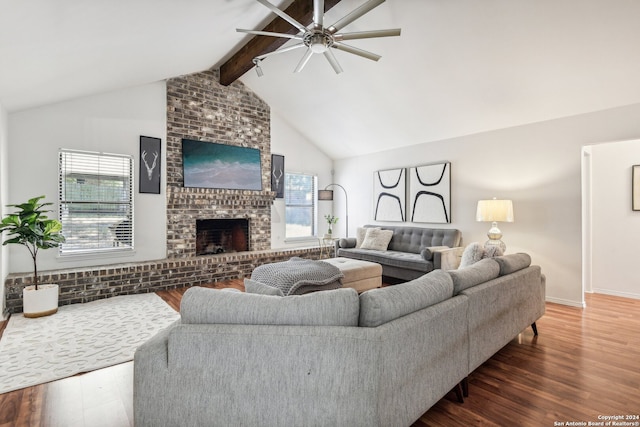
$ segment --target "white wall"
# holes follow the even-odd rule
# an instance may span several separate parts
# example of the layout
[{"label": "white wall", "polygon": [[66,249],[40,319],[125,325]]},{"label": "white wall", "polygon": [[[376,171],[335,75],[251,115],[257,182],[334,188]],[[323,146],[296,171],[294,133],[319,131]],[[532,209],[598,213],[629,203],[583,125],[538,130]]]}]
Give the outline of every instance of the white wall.
[{"label": "white wall", "polygon": [[640,251],[640,212],[632,210],[631,203],[631,174],[632,165],[640,163],[640,140],[633,140],[591,146],[591,200],[592,206],[591,229],[591,291],[627,297],[640,298],[640,276],[637,272],[636,265]]},{"label": "white wall", "polygon": [[[4,217],[6,210],[5,206],[7,202],[8,154],[7,156],[8,144],[8,116],[2,105],[0,105],[0,217]],[[2,320],[5,306],[4,289],[4,282],[8,272],[8,258],[7,247],[0,245],[0,320]],[[3,242],[5,236],[1,236]]]},{"label": "white wall", "polygon": [[[282,116],[271,110],[271,150],[273,154],[285,155],[285,171],[291,173],[299,173],[314,174],[318,176],[318,187],[322,189],[327,185],[333,182],[331,174],[333,163],[331,159],[285,121]],[[318,240],[312,240],[292,242],[285,242],[285,204],[284,199],[275,199],[272,208],[272,219],[271,232],[272,248],[318,245]],[[326,230],[326,223],[323,215],[331,213],[334,203],[327,201],[320,201],[318,205],[318,232],[321,236]],[[344,224],[340,225],[340,220],[335,229],[339,235],[343,233]],[[336,208],[340,208],[337,202],[339,196],[335,196]],[[337,217],[342,217],[341,213],[334,213]]]},{"label": "white wall", "polygon": [[[38,269],[45,270],[166,258],[166,86],[163,81],[153,84],[116,91],[10,114],[8,118],[8,154],[11,161],[8,177],[8,203],[20,203],[31,197],[46,195],[46,201],[57,202],[58,186],[58,148],[64,148],[134,155],[135,160],[135,213],[135,253],[127,256],[61,259],[56,250],[43,251],[38,257]],[[162,182],[160,195],[138,194],[139,148],[140,135],[162,138]],[[32,271],[31,259],[24,247],[10,248],[10,272]]]},{"label": "white wall", "polygon": [[547,278],[547,300],[578,306],[584,305],[581,276],[581,146],[608,141],[631,139],[640,136],[640,104],[626,107],[436,142],[426,143],[386,152],[335,161],[336,180],[344,185],[350,193],[350,229],[372,221],[373,189],[373,174],[376,170],[448,161],[452,162],[452,224],[419,224],[425,226],[458,228],[462,231],[465,244],[477,241],[485,241],[490,224],[474,222],[477,200],[494,197],[513,199],[516,222],[499,224],[509,253],[521,251],[531,254],[534,263],[540,265]]}]

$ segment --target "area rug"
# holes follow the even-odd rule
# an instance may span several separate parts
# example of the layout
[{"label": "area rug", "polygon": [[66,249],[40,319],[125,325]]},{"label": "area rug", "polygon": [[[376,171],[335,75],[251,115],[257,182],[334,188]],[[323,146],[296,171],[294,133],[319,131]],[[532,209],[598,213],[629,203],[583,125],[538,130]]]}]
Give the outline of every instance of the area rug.
[{"label": "area rug", "polygon": [[0,394],[133,360],[135,349],[158,332],[168,326],[181,316],[154,293],[137,295],[118,296],[87,303],[62,306],[55,315],[32,319],[25,318],[21,313],[12,315],[0,341]]}]

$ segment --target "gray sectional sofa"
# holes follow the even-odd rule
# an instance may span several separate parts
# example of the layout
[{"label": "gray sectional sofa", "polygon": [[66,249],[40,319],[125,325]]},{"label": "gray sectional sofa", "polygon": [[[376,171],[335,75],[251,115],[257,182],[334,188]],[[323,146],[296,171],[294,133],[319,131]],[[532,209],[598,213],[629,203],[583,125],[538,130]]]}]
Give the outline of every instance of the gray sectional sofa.
[{"label": "gray sectional sofa", "polygon": [[460,247],[462,240],[461,232],[456,229],[442,229],[402,226],[391,226],[365,225],[362,229],[378,227],[384,230],[393,230],[393,235],[386,250],[368,249],[357,247],[358,239],[354,238],[343,238],[336,243],[336,250],[337,256],[375,262],[383,266],[383,276],[405,280],[413,280],[435,269],[441,269],[448,270],[457,268],[464,248]]},{"label": "gray sectional sofa", "polygon": [[347,288],[283,297],[208,289],[194,287],[186,292],[181,303],[181,320],[151,339],[136,351],[134,367],[134,415],[136,427],[188,426],[376,426],[380,427],[409,426],[486,360],[544,313],[545,282],[539,266],[531,266],[528,254],[516,254],[492,259],[485,259],[467,268],[451,271],[436,270],[415,280],[358,294],[354,289]]}]

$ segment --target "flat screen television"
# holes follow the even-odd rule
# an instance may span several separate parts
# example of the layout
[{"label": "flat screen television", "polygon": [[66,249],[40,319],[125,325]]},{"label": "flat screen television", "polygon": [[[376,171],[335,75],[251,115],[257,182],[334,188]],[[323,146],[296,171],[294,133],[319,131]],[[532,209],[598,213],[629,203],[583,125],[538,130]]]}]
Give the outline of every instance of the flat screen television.
[{"label": "flat screen television", "polygon": [[199,188],[253,190],[262,190],[261,158],[259,149],[186,139],[182,139],[182,154],[184,187]]}]

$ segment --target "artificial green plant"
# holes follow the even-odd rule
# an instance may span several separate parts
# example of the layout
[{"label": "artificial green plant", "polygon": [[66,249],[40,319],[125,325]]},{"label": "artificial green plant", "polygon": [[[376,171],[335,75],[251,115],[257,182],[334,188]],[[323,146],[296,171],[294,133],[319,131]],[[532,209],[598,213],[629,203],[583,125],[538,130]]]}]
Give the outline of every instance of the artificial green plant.
[{"label": "artificial green plant", "polygon": [[6,205],[9,207],[17,208],[17,211],[4,217],[0,224],[0,233],[7,231],[8,236],[2,245],[15,244],[19,244],[25,246],[29,251],[32,257],[34,270],[33,283],[37,291],[38,287],[37,253],[41,249],[48,249],[56,247],[66,240],[61,233],[62,225],[58,220],[48,218],[45,213],[52,211],[42,209],[53,204],[39,202],[46,196],[41,196],[31,199],[24,203],[16,205]]}]

